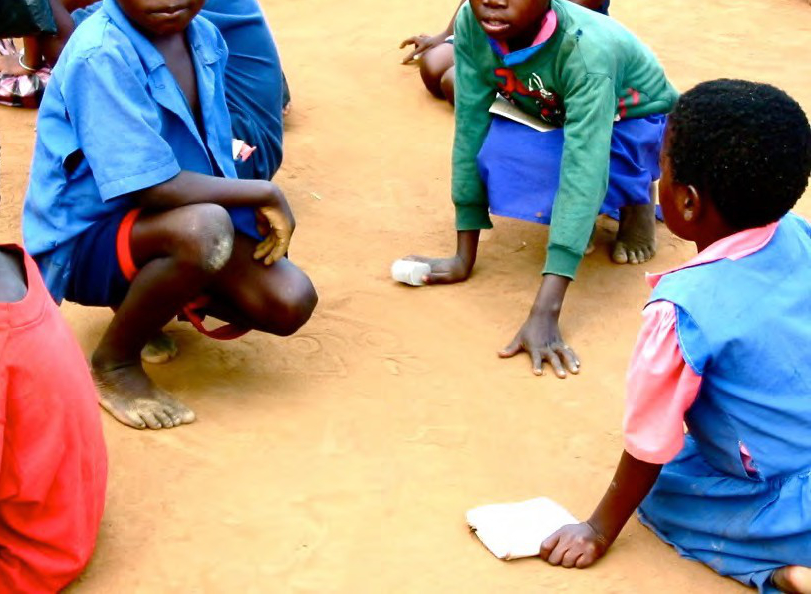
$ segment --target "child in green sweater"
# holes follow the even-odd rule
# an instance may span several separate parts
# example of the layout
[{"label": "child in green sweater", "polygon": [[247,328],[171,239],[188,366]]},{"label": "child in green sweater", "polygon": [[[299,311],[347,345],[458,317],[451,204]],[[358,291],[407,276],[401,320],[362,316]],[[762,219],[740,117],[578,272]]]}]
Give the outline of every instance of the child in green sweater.
[{"label": "child in green sweater", "polygon": [[[445,30],[433,36],[417,35],[408,38],[401,43],[400,48],[414,46],[402,61],[403,64],[408,64],[418,59],[421,77],[427,90],[440,99],[446,99],[449,103],[454,104],[455,84],[455,75],[453,41],[454,25],[459,10],[466,0],[462,0]],[[576,3],[607,15],[611,0],[570,0]]]},{"label": "child in green sweater", "polygon": [[[476,259],[480,230],[492,227],[489,213],[551,224],[544,278],[527,320],[501,356],[511,357],[524,350],[531,356],[534,372],[541,376],[545,360],[560,378],[579,371],[580,363],[574,351],[563,341],[559,328],[559,317],[565,293],[587,248],[598,214],[608,214],[621,218],[612,258],[618,263],[643,263],[655,254],[654,206],[650,198],[651,183],[659,177],[658,160],[666,119],[678,96],[652,52],[618,22],[565,0],[472,0],[461,8],[455,25],[456,95],[456,129],[453,156],[452,197],[456,209],[457,253],[449,258],[410,257],[432,267],[423,280],[426,284],[455,283],[469,278]],[[497,94],[553,130],[544,132],[489,113]]]}]

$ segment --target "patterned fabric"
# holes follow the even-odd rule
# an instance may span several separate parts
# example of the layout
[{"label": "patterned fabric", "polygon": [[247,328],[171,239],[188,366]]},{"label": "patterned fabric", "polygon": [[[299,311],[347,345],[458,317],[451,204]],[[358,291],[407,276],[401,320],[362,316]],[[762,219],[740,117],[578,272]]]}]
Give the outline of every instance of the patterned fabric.
[{"label": "patterned fabric", "polygon": [[[34,73],[20,75],[0,74],[0,105],[29,108],[38,108],[51,74],[51,68],[45,67]],[[0,39],[0,56],[19,56],[12,39]]]}]

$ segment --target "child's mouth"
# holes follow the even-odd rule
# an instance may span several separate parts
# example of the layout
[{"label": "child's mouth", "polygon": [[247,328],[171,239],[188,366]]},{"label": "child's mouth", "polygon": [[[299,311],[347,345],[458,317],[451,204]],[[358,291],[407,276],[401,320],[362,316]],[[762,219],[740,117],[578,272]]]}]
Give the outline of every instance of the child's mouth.
[{"label": "child's mouth", "polygon": [[510,27],[510,23],[497,19],[482,19],[480,22],[482,27],[487,34],[491,36],[499,36],[504,34]]},{"label": "child's mouth", "polygon": [[177,17],[186,11],[188,7],[184,5],[158,11],[154,11],[152,14],[156,17],[162,19],[173,19]]}]

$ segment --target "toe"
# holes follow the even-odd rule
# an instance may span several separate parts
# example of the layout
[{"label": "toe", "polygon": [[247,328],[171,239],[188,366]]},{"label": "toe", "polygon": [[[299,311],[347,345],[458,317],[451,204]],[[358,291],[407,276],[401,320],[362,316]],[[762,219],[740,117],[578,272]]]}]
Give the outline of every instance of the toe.
[{"label": "toe", "polygon": [[174,424],[172,420],[168,414],[163,410],[155,411],[154,415],[161,425],[162,428],[173,428]]},{"label": "toe", "polygon": [[628,263],[634,265],[639,263],[638,253],[634,250],[632,250],[628,252]]},{"label": "toe", "polygon": [[139,430],[145,429],[146,425],[139,415],[135,412],[117,407],[108,399],[100,397],[99,402],[103,409],[109,413],[117,420],[123,424]]},{"label": "toe", "polygon": [[621,242],[617,242],[613,251],[612,258],[613,261],[618,264],[627,264],[629,260],[628,252],[626,246]]},{"label": "toe", "polygon": [[177,402],[171,409],[173,418],[180,420],[177,424],[189,424],[195,421],[196,417],[195,413],[187,407]]},{"label": "toe", "polygon": [[154,430],[161,429],[163,426],[152,411],[141,411],[140,415],[143,420],[149,428]]}]

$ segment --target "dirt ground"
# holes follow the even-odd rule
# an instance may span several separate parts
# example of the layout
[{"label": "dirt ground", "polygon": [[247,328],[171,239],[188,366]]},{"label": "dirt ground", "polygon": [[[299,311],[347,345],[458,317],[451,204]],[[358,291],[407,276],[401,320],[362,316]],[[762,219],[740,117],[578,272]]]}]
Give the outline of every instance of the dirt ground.
[{"label": "dirt ground", "polygon": [[[288,340],[252,334],[236,343],[212,343],[179,323],[171,327],[183,352],[177,361],[149,372],[199,413],[197,424],[169,431],[135,432],[103,416],[110,455],[109,500],[95,558],[75,592],[732,592],[744,589],[677,555],[633,519],[607,558],[588,572],[554,569],[537,560],[503,563],[492,557],[465,528],[464,512],[475,505],[549,495],[586,518],[609,481],[622,448],[623,378],[647,293],[642,267],[616,267],[608,261],[610,224],[600,235],[597,253],[587,259],[564,309],[563,330],[584,361],[581,376],[563,381],[532,377],[527,358],[499,361],[495,352],[508,343],[524,318],[539,283],[547,231],[530,224],[500,219],[484,241],[475,275],[464,285],[419,290],[397,285],[387,277],[391,261],[408,253],[447,254],[454,246],[449,188],[452,111],[423,91],[415,68],[399,66],[398,41],[413,33],[438,31],[447,21],[454,1],[303,0],[265,4],[294,94],[283,169],[277,178],[295,208],[299,225],[291,256],[312,276],[322,298],[316,315],[301,333]],[[811,113],[811,11],[806,0],[615,0],[611,12],[654,47],[679,89],[722,75],[768,81],[786,89]],[[19,219],[34,136],[34,113],[0,108],[2,159],[0,239],[19,241]],[[111,314],[67,304],[62,310],[89,354]],[[692,247],[670,236],[662,225],[659,256],[646,270],[664,269],[692,256]],[[811,216],[808,199],[797,210]]]}]

